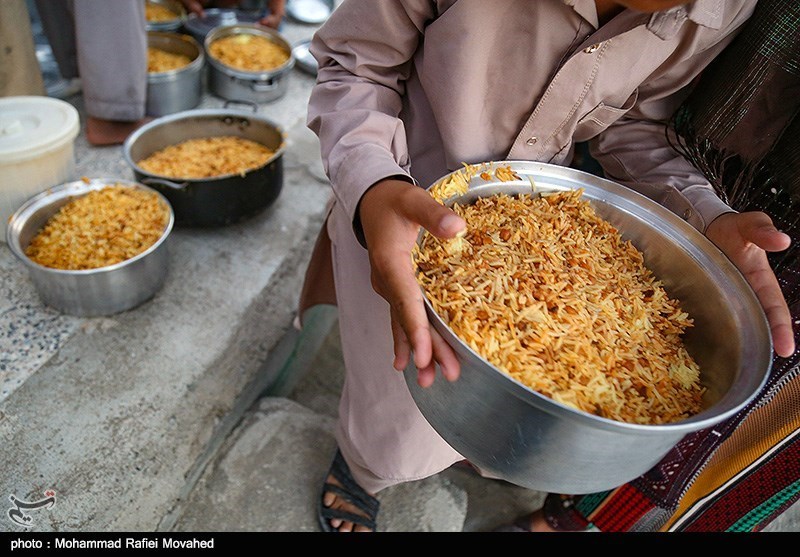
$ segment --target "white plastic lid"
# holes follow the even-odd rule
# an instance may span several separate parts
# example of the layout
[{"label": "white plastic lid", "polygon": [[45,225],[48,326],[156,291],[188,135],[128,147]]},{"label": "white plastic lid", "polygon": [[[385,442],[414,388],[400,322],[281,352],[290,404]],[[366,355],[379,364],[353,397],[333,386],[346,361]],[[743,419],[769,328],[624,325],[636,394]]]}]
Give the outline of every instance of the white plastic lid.
[{"label": "white plastic lid", "polygon": [[75,138],[79,131],[79,112],[70,104],[61,100],[44,96],[13,96],[0,98],[0,163],[16,162],[38,156],[61,147]]}]

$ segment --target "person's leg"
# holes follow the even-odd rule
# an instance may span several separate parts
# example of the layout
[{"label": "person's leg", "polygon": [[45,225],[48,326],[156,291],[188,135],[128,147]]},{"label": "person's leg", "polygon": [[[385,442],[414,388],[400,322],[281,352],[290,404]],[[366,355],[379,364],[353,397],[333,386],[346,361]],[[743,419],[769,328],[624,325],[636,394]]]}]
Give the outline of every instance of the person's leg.
[{"label": "person's leg", "polygon": [[[333,207],[328,228],[332,243],[333,267],[346,376],[339,408],[339,419],[336,432],[337,442],[355,481],[371,495],[390,486],[431,476],[443,470],[463,458],[440,437],[421,414],[411,396],[402,373],[392,368],[393,352],[388,303],[374,292],[371,285],[367,252],[355,239],[349,219],[337,204]],[[325,493],[325,502],[330,506],[345,505],[333,492]],[[344,530],[353,529],[353,524],[346,521],[335,521],[334,526]]]},{"label": "person's leg", "polygon": [[77,51],[72,0],[34,0],[42,26],[42,29],[50,45],[61,75],[67,79],[79,77],[79,73],[77,61]]},{"label": "person's leg", "polygon": [[95,145],[120,144],[131,133],[146,121],[145,114],[147,87],[147,36],[145,26],[144,3],[138,0],[130,0],[111,2],[97,2],[90,0],[74,0],[75,31],[77,38],[77,57],[87,115],[86,130],[88,140]]}]

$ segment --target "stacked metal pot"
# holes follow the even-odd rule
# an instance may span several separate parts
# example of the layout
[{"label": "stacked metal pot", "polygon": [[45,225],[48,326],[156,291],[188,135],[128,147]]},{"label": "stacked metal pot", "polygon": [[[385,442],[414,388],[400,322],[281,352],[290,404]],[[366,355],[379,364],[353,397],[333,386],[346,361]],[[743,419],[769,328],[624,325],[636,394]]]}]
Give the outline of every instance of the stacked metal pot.
[{"label": "stacked metal pot", "polygon": [[[149,30],[148,46],[189,57],[192,61],[188,66],[167,72],[149,74],[147,114],[159,117],[138,130],[128,138],[123,147],[124,155],[137,180],[162,193],[174,207],[176,225],[205,227],[224,226],[255,215],[273,203],[281,192],[283,179],[282,157],[284,149],[284,132],[277,124],[257,114],[259,104],[273,102],[286,94],[290,74],[295,62],[291,46],[281,33],[258,23],[253,13],[236,10],[208,9],[203,18],[190,14],[181,20],[185,34],[175,31]],[[202,179],[175,179],[148,173],[137,163],[157,151],[187,140],[225,135],[257,141],[275,153],[264,165],[241,174]],[[285,50],[289,57],[279,66],[265,71],[244,71],[230,66],[210,55],[210,46],[214,41],[235,35],[246,35],[263,38]],[[198,109],[204,86],[214,95],[227,101],[222,109]],[[243,110],[233,104],[244,104],[253,108]]]}]

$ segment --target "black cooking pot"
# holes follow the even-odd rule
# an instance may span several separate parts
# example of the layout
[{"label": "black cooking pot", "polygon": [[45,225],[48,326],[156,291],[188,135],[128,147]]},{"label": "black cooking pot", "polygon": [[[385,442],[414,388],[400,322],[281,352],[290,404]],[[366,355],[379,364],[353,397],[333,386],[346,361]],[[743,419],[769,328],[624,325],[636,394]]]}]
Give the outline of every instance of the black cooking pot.
[{"label": "black cooking pot", "polygon": [[[255,113],[257,106],[253,106],[253,113],[228,107],[227,102],[224,108],[187,110],[156,119],[143,126],[128,137],[123,146],[125,159],[132,169],[137,181],[156,189],[168,199],[174,209],[176,226],[214,227],[232,224],[254,216],[269,207],[278,197],[283,185],[283,153],[285,146],[285,134],[279,125]],[[139,167],[137,163],[151,154],[164,148],[187,140],[219,136],[235,136],[257,142],[276,152],[264,165],[241,174],[230,174],[212,178],[194,179],[178,179],[152,174]]]}]

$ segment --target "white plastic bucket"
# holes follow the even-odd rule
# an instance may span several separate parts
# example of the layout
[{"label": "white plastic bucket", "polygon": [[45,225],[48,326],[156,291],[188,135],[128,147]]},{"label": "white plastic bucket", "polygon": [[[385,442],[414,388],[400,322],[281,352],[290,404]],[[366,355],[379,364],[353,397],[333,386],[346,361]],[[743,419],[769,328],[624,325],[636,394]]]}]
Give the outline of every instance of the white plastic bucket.
[{"label": "white plastic bucket", "polygon": [[76,179],[74,141],[80,129],[78,111],[65,101],[44,96],[13,96],[0,99],[0,220],[0,239],[6,242],[6,224],[11,216],[25,201],[50,187]]}]

